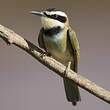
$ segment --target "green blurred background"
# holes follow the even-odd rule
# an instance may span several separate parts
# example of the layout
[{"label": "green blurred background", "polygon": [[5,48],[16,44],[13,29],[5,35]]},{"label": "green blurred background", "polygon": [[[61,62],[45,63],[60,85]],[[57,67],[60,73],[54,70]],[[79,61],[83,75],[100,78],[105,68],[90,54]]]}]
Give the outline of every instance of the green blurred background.
[{"label": "green blurred background", "polygon": [[[63,10],[66,12],[69,18],[71,27],[75,30],[77,36],[80,43],[81,52],[80,54],[79,73],[84,76],[101,86],[110,91],[110,79],[109,81],[110,75],[110,0],[70,0],[66,1],[62,0],[0,0],[0,24],[1,24],[13,30],[25,38],[29,40],[38,46],[37,38],[39,31],[41,27],[40,18],[27,13],[31,10],[41,10],[53,7]],[[82,99],[82,101],[74,108],[71,103],[67,102],[65,95],[62,78],[57,75],[41,64],[29,55],[22,50],[14,46],[7,46],[0,38],[0,110],[59,110],[101,110],[110,110],[110,105],[97,98],[86,91],[80,88]]]}]

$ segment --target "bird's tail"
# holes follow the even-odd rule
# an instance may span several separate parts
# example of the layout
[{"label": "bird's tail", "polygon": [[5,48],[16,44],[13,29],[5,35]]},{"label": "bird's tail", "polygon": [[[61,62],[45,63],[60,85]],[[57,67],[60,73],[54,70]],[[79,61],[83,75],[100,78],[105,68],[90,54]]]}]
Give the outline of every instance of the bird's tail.
[{"label": "bird's tail", "polygon": [[78,101],[81,101],[81,99],[78,87],[74,82],[68,79],[64,78],[64,85],[67,99],[70,103],[71,101],[74,106],[76,105]]}]

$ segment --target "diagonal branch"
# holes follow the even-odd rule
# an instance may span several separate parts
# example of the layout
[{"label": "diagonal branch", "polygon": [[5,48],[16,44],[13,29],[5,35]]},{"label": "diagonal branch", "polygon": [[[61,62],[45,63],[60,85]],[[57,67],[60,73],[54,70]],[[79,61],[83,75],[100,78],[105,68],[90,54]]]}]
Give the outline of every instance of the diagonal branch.
[{"label": "diagonal branch", "polygon": [[44,52],[36,46],[29,41],[26,40],[22,37],[17,34],[11,30],[1,25],[0,26],[0,36],[6,43],[10,45],[11,44],[13,44],[19,47],[28,53],[44,65],[48,67],[48,68],[52,70],[62,77],[67,77],[68,79],[72,80],[78,85],[82,88],[86,90],[97,97],[101,99],[110,104],[110,92],[105,90],[97,85],[93,82],[92,82],[84,77],[78,74],[77,74],[71,70],[68,72],[66,76],[65,75],[65,73],[66,67],[54,59],[45,55],[45,52]]}]

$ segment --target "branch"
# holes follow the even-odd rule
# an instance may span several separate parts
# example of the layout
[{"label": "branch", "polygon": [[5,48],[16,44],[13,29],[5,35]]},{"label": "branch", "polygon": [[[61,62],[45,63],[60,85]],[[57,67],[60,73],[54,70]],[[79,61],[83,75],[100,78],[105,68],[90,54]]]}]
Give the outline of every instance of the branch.
[{"label": "branch", "polygon": [[48,68],[52,70],[62,77],[67,77],[69,79],[73,81],[82,88],[86,90],[97,97],[110,104],[110,92],[107,91],[97,85],[93,82],[92,82],[84,77],[78,74],[77,74],[71,70],[68,72],[66,76],[65,75],[65,73],[66,67],[54,59],[45,55],[45,52],[44,52],[36,46],[30,42],[26,40],[22,37],[17,34],[11,30],[1,25],[0,26],[0,36],[8,45],[13,44],[19,47],[28,53],[44,65],[48,67]]}]

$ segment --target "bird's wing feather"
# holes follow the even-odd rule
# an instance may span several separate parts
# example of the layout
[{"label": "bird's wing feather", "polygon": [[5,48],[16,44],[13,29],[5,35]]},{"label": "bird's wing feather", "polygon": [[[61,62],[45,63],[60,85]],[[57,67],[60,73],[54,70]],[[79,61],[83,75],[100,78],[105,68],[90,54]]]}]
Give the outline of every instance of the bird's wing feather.
[{"label": "bird's wing feather", "polygon": [[44,49],[45,50],[46,50],[43,37],[43,27],[42,29],[41,27],[40,32],[38,36],[38,41],[39,47]]},{"label": "bird's wing feather", "polygon": [[[67,40],[69,41],[67,41],[70,47],[70,52],[73,52],[71,53],[73,56],[73,61],[71,67],[71,69],[77,73],[78,71],[78,67],[79,53],[79,44],[75,33],[70,27],[67,32]],[[68,79],[64,78],[64,83],[66,94],[68,101],[72,102],[73,105],[76,105],[77,103],[77,101],[81,101],[80,93],[77,85],[75,85],[77,84],[73,82]]]},{"label": "bird's wing feather", "polygon": [[78,69],[78,64],[80,51],[79,43],[76,36],[75,32],[70,28],[72,27],[69,27],[68,32],[68,36],[70,40],[71,45],[74,53],[73,52],[74,56],[73,54],[74,60],[74,67],[73,69],[76,73]]}]

